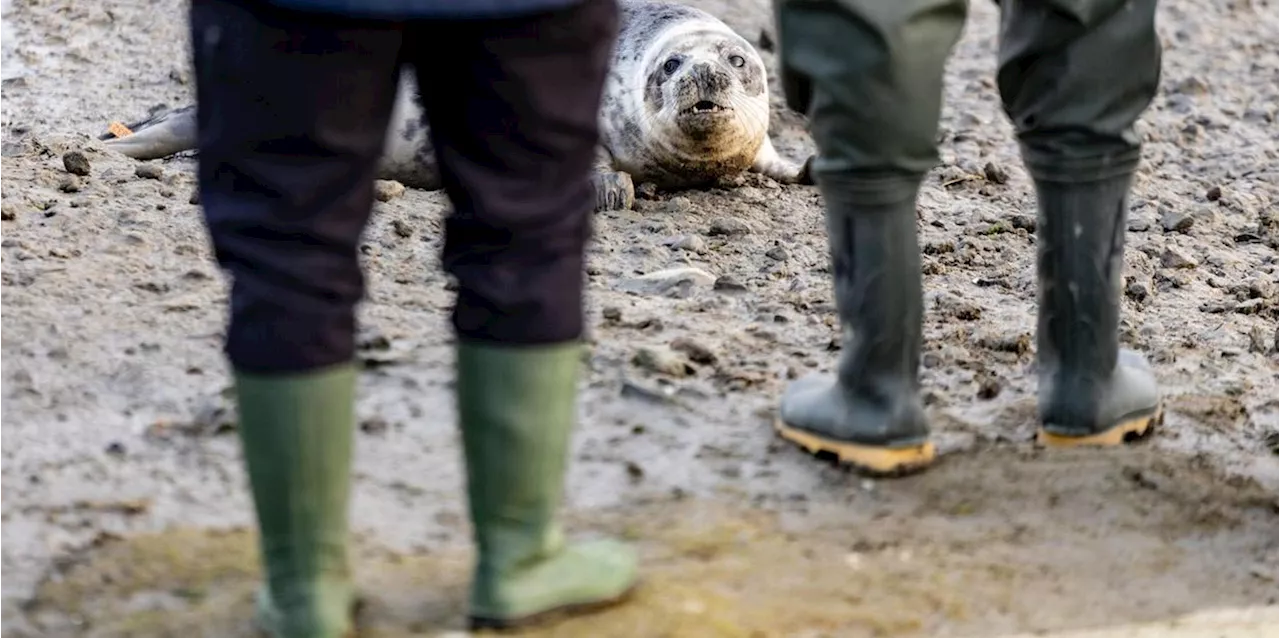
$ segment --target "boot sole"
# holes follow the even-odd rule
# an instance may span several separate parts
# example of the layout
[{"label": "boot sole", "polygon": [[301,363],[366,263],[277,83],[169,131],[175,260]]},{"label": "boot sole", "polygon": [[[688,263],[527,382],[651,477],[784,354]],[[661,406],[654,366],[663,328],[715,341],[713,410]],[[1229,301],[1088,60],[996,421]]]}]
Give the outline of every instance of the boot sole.
[{"label": "boot sole", "polygon": [[881,478],[897,477],[917,473],[932,465],[936,457],[936,449],[932,442],[906,447],[880,447],[830,439],[792,427],[777,417],[774,422],[775,431],[784,439],[796,444],[810,454],[822,459],[823,455],[833,457],[840,464],[849,466],[860,474]]},{"label": "boot sole", "polygon": [[1049,447],[1061,448],[1084,447],[1113,447],[1144,439],[1150,436],[1156,426],[1163,423],[1164,414],[1162,406],[1158,406],[1154,411],[1125,419],[1108,429],[1095,434],[1083,436],[1070,436],[1055,434],[1046,430],[1042,424],[1037,436],[1037,443]]},{"label": "boot sole", "polygon": [[[343,634],[342,638],[356,638],[358,631],[359,619],[366,607],[367,601],[364,596],[357,594],[353,599],[350,606],[351,628]],[[253,626],[258,636],[266,638],[274,638],[278,635],[271,626],[270,626],[255,613],[254,615]]]},{"label": "boot sole", "polygon": [[500,632],[532,629],[576,617],[592,614],[623,604],[632,598],[640,583],[639,580],[619,595],[609,599],[584,603],[577,603],[558,607],[519,618],[504,619],[469,616],[469,631],[487,630]]}]

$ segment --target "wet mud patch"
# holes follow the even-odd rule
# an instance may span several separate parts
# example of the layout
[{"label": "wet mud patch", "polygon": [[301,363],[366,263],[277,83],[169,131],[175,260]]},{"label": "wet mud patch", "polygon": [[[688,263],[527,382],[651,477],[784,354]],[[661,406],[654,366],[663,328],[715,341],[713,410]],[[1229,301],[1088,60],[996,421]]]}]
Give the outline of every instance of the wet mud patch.
[{"label": "wet mud patch", "polygon": [[[570,526],[577,534],[614,533],[640,544],[645,580],[632,601],[606,612],[523,634],[528,636],[711,637],[820,636],[999,636],[1014,632],[1085,629],[1163,620],[1206,610],[1271,605],[1276,603],[1276,498],[1250,482],[1221,477],[1186,460],[1164,460],[1149,449],[1097,454],[992,449],[952,457],[929,474],[873,484],[851,477],[844,502],[799,503],[780,508],[731,507],[699,499],[679,499],[626,510],[600,510],[571,518]],[[178,528],[165,532],[110,538],[58,565],[23,611],[35,635],[136,636],[251,636],[252,595],[258,576],[253,532]],[[365,536],[356,540],[356,574],[367,601],[360,615],[361,636],[430,636],[462,631],[471,553],[464,544],[415,553],[392,552]]]},{"label": "wet mud patch", "polygon": [[[571,636],[1003,636],[1014,630],[1111,627],[1209,609],[1275,604],[1278,387],[1276,31],[1275,1],[1184,0],[1161,4],[1157,26],[1167,51],[1160,95],[1137,127],[1145,145],[1127,222],[1120,342],[1148,355],[1167,400],[1167,419],[1148,442],[1124,451],[1043,453],[1028,445],[1035,431],[1036,201],[994,86],[999,20],[995,3],[977,2],[947,68],[937,168],[925,178],[918,206],[925,297],[921,389],[942,457],[935,469],[904,481],[868,481],[832,468],[779,441],[769,425],[788,380],[834,367],[841,350],[821,198],[816,188],[750,178],[720,188],[644,195],[635,210],[598,215],[587,266],[589,350],[567,497],[581,529],[612,529],[641,539],[652,584],[632,606],[546,632]],[[249,534],[209,531],[248,525],[251,513],[226,393],[231,383],[220,349],[227,290],[208,247],[190,154],[141,164],[104,149],[93,139],[108,123],[192,100],[184,0],[117,0],[105,6],[62,0],[6,2],[0,262],[3,310],[3,631],[6,636],[238,635],[255,571]],[[352,522],[362,537],[359,578],[378,586],[368,617],[376,635],[431,635],[459,629],[469,556],[452,393],[451,283],[439,268],[444,195],[382,184],[360,252],[368,276]],[[760,47],[770,70],[777,67],[766,0],[686,0],[722,17]],[[813,150],[803,117],[784,108],[773,72],[771,133],[780,153],[797,160]]]}]

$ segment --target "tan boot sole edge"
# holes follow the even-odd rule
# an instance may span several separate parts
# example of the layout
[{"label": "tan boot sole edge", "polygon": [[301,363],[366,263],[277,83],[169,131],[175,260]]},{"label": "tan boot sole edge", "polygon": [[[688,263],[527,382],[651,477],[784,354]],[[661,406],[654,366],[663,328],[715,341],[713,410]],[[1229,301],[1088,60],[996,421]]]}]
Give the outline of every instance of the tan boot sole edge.
[{"label": "tan boot sole edge", "polygon": [[1154,412],[1124,420],[1105,431],[1096,434],[1080,437],[1057,435],[1040,428],[1037,437],[1037,443],[1049,447],[1061,448],[1080,447],[1112,447],[1122,445],[1130,441],[1137,440],[1148,437],[1156,425],[1163,422],[1163,406],[1157,406]]},{"label": "tan boot sole edge", "polygon": [[813,456],[823,451],[834,455],[841,463],[845,463],[866,474],[878,476],[900,476],[920,471],[931,465],[937,456],[934,444],[928,441],[920,445],[897,448],[879,447],[829,439],[791,427],[779,417],[774,420],[774,428],[782,438],[800,446]]}]

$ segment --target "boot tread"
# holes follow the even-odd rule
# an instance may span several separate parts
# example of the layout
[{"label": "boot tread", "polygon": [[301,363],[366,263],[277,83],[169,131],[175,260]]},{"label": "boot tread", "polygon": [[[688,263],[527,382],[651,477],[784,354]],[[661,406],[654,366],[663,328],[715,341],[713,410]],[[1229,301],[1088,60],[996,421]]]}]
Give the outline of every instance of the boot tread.
[{"label": "boot tread", "polygon": [[863,474],[874,476],[900,476],[917,472],[931,465],[937,456],[934,444],[929,441],[908,446],[893,447],[868,445],[833,439],[792,427],[779,418],[775,422],[775,429],[781,437],[805,449],[808,453],[816,455],[824,452],[835,457],[839,463],[846,464]]},{"label": "boot tread", "polygon": [[1110,428],[1094,434],[1082,436],[1071,436],[1056,434],[1048,430],[1046,425],[1042,425],[1038,432],[1037,443],[1049,447],[1065,448],[1074,447],[1114,447],[1133,441],[1147,438],[1158,424],[1163,422],[1163,409],[1158,405],[1154,410],[1122,419]]}]

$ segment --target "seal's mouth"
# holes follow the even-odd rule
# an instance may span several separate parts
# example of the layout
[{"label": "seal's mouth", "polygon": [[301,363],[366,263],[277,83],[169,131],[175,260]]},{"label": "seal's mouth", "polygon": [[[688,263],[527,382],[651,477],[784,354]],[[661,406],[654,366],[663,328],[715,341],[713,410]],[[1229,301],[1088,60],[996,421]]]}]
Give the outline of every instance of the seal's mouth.
[{"label": "seal's mouth", "polygon": [[728,111],[730,109],[710,100],[701,100],[681,112],[684,114],[690,114],[694,115],[719,113]]}]

